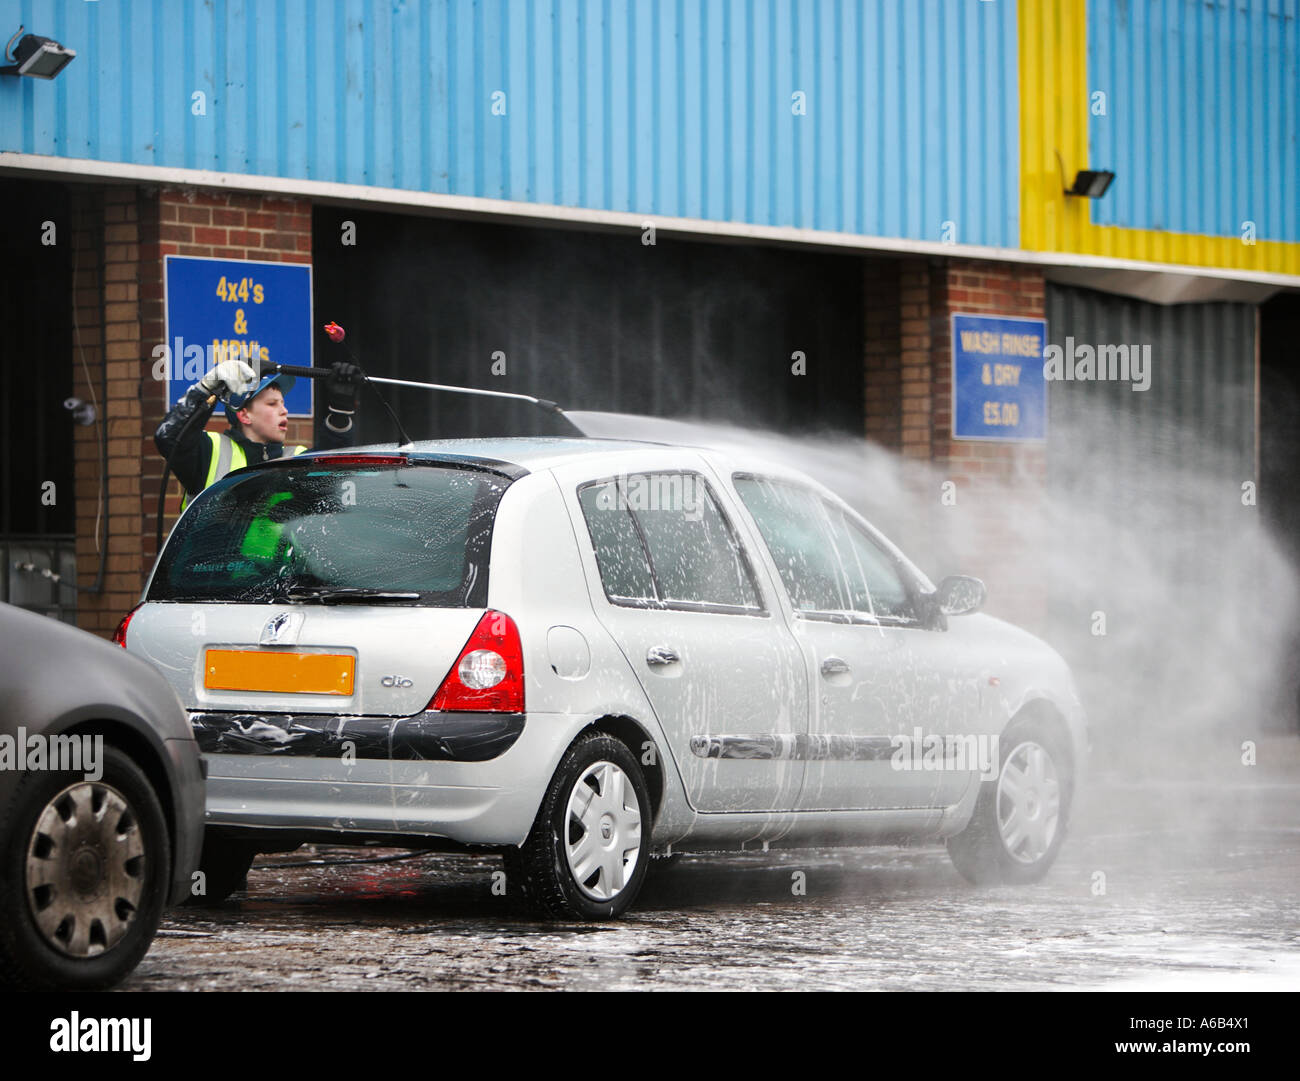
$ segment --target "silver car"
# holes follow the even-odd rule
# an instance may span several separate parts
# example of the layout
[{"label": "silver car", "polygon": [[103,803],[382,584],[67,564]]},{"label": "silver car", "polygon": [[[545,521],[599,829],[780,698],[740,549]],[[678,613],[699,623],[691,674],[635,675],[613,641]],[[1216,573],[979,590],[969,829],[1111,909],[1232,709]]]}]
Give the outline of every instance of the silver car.
[{"label": "silver car", "polygon": [[238,888],[254,854],[314,842],[373,842],[502,852],[510,883],[546,915],[609,919],[633,903],[652,855],[698,850],[945,841],[958,870],[974,882],[1028,882],[1043,876],[1058,852],[1086,754],[1085,718],[1064,661],[1037,638],[976,610],[985,597],[979,580],[954,576],[936,587],[890,543],[823,485],[791,469],[696,448],[604,440],[520,439],[442,441],[303,456],[233,473],[207,490],[178,522],[131,620],[126,647],[163,672],[185,704],[209,768],[205,865],[210,899]]},{"label": "silver car", "polygon": [[204,789],[199,752],[178,697],[154,669],[107,641],[31,612],[0,603],[0,699],[5,703],[0,719],[0,986],[91,991],[111,986],[131,972],[151,944],[165,905],[188,898],[202,842]]}]

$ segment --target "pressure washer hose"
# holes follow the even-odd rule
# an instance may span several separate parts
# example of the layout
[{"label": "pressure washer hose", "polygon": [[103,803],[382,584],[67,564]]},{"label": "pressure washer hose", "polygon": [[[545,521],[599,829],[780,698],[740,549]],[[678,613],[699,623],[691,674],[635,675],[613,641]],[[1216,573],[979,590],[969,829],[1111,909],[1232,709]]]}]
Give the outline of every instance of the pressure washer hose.
[{"label": "pressure washer hose", "polygon": [[[157,523],[155,549],[155,559],[161,553],[166,494],[168,482],[171,474],[171,456],[164,456],[164,465],[161,478],[157,508]],[[182,427],[173,448],[173,452],[183,441],[200,417],[205,425],[219,397],[214,393],[205,402],[202,407],[196,410]]]}]

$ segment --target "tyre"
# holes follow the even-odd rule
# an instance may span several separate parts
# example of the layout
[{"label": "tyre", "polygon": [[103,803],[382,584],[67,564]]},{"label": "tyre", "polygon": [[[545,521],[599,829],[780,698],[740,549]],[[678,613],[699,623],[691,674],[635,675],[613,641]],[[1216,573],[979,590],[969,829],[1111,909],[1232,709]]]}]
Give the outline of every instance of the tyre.
[{"label": "tyre", "polygon": [[548,918],[613,919],[625,911],[634,900],[645,878],[648,863],[651,826],[650,801],[647,785],[636,759],[621,741],[595,733],[579,738],[566,753],[550,783],[529,836],[522,847],[506,854],[507,883],[519,885],[533,910]]},{"label": "tyre", "polygon": [[1060,734],[1042,721],[1013,722],[999,739],[1001,755],[998,778],[983,782],[970,823],[963,832],[947,839],[947,849],[955,867],[967,880],[977,885],[1030,883],[1040,880],[1052,866],[1065,836],[1072,796],[1071,762]]},{"label": "tyre", "polygon": [[224,837],[205,830],[199,868],[202,875],[203,892],[198,894],[196,884],[185,902],[187,906],[201,907],[222,903],[234,893],[246,888],[248,873],[258,850],[249,844]]},{"label": "tyre", "polygon": [[7,807],[0,811],[0,982],[31,989],[98,990],[117,984],[135,968],[154,938],[167,898],[171,868],[170,839],[160,802],[145,774],[120,750],[105,746],[101,779],[89,782],[82,774],[31,772],[20,781]]}]

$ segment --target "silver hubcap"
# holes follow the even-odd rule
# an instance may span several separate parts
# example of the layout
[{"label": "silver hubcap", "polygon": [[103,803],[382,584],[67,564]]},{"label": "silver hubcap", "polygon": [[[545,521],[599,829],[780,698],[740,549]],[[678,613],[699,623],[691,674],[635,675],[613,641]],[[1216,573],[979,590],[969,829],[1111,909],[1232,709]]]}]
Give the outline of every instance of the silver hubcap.
[{"label": "silver hubcap", "polygon": [[626,774],[615,764],[603,761],[591,765],[575,783],[568,801],[565,851],[570,872],[583,893],[594,900],[609,901],[623,890],[636,868],[641,848],[641,812],[635,789]]},{"label": "silver hubcap", "polygon": [[121,793],[103,782],[81,782],[64,789],[49,802],[39,817],[28,848],[26,864],[26,897],[37,926],[46,941],[65,955],[81,958],[96,956],[114,947],[124,937],[139,906],[145,883],[144,841],[138,820]]},{"label": "silver hubcap", "polygon": [[1031,864],[1042,858],[1051,846],[1056,835],[1059,821],[1060,787],[1058,776],[1050,755],[1041,745],[1025,741],[1015,748],[1004,763],[998,780],[998,822],[1003,843],[1008,853],[1019,862]]}]

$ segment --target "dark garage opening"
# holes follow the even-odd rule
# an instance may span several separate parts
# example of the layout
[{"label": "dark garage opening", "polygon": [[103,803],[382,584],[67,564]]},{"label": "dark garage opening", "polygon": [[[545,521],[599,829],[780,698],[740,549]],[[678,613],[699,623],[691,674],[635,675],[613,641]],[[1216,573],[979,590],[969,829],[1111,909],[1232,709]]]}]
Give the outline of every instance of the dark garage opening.
[{"label": "dark garage opening", "polygon": [[[1297,496],[1296,477],[1300,470],[1300,346],[1300,293],[1281,293],[1260,306],[1259,339],[1260,372],[1259,377],[1259,507],[1294,566],[1300,567],[1300,500]],[[1287,728],[1300,728],[1300,626],[1293,626],[1291,635],[1293,663],[1289,673],[1290,684],[1281,697],[1291,710],[1284,719]]]},{"label": "dark garage opening", "polygon": [[72,231],[67,190],[51,183],[0,180],[0,248],[6,255],[0,270],[0,324],[4,329],[0,358],[5,390],[0,396],[0,530],[0,600],[68,618],[75,609],[75,590],[16,566],[26,564],[63,573],[65,583],[75,584],[74,538],[75,520],[72,437],[73,421],[62,403],[72,395]]},{"label": "dark garage opening", "polygon": [[[790,432],[863,432],[862,258],[756,246],[688,241],[660,234],[654,246],[643,245],[640,232],[603,233],[317,208],[313,217],[315,322],[335,319],[348,329],[348,341],[369,373],[526,393],[558,402],[567,408],[711,419]],[[562,422],[529,407],[470,397],[393,389],[387,395],[413,439],[510,434],[572,434]],[[370,395],[361,402],[360,439],[371,442],[393,439],[393,426]],[[344,357],[318,334],[317,364]],[[794,352],[806,355],[807,375],[791,374]],[[346,222],[355,223],[355,245],[343,244]]]}]

